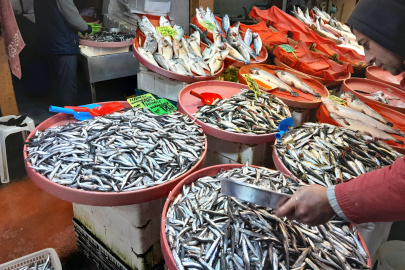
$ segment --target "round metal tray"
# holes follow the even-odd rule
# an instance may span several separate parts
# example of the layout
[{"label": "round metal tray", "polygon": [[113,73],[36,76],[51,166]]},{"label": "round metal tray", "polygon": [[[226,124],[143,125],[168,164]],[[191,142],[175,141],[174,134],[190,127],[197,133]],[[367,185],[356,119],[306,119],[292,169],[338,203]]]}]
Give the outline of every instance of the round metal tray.
[{"label": "round metal tray", "polygon": [[[229,98],[236,94],[240,93],[240,88],[247,88],[247,86],[242,84],[222,81],[208,81],[206,82],[199,82],[187,86],[179,93],[178,102],[178,110],[183,113],[189,115],[192,119],[196,118],[193,115],[202,104],[201,100],[191,95],[190,92],[192,90],[198,93],[207,92],[216,93],[220,95],[224,98]],[[264,134],[260,135],[252,134],[243,134],[221,130],[211,125],[205,123],[197,119],[196,123],[202,126],[205,133],[224,140],[238,143],[251,144],[258,144],[272,142],[275,140],[275,133]]]},{"label": "round metal tray", "polygon": [[[32,165],[28,162],[25,162],[25,167],[28,175],[34,183],[45,191],[60,199],[74,203],[97,206],[117,206],[137,204],[154,200],[168,195],[175,186],[180,181],[190,174],[202,168],[204,164],[207,151],[207,140],[205,140],[205,149],[200,160],[188,171],[182,175],[172,180],[159,185],[144,189],[134,191],[122,192],[102,192],[81,190],[64,186],[53,182],[29,167]],[[30,134],[27,139],[33,137],[37,130],[41,131],[50,127],[57,126],[76,121],[73,116],[66,114],[59,113],[49,118],[36,127]],[[130,108],[129,102],[121,102],[124,106],[124,108]],[[24,159],[27,159],[26,144],[24,147]]]}]

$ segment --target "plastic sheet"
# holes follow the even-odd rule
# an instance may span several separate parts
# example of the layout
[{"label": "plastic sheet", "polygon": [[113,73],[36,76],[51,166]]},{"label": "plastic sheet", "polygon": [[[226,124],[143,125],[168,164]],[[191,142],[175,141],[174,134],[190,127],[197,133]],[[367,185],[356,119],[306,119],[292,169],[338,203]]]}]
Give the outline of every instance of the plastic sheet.
[{"label": "plastic sheet", "polygon": [[275,45],[285,44],[288,43],[288,40],[284,33],[280,32],[273,32],[268,28],[264,22],[259,22],[258,24],[254,25],[248,25],[240,24],[240,30],[244,33],[246,32],[249,27],[253,33],[254,32],[258,33],[262,41],[262,43],[266,45],[271,47]]},{"label": "plastic sheet", "polygon": [[300,42],[296,45],[292,46],[296,51],[294,52],[295,54],[287,52],[280,47],[276,47],[273,51],[273,55],[279,59],[279,60],[292,68],[309,75],[318,77],[322,78],[323,81],[326,85],[333,81],[347,78],[352,72],[353,74],[353,69],[351,65],[347,63],[341,65],[329,59],[327,55],[309,50],[304,42]]},{"label": "plastic sheet", "polygon": [[293,39],[297,41],[302,40],[308,45],[310,43],[317,43],[317,49],[329,55],[333,55],[335,53],[339,55],[341,60],[355,65],[365,61],[365,57],[359,54],[355,50],[348,48],[343,48],[339,47],[331,40],[320,36],[306,25],[302,22],[284,12],[275,6],[274,6],[267,10],[260,10],[256,7],[253,7],[249,15],[249,16],[259,21],[265,22],[270,21],[274,23],[273,26],[280,31],[286,34],[290,30],[293,34]]}]

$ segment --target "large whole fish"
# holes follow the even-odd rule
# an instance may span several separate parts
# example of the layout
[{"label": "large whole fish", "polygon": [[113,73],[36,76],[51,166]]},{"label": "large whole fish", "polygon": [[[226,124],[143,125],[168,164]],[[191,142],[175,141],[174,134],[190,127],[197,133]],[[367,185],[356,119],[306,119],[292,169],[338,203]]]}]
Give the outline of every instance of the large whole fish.
[{"label": "large whole fish", "polygon": [[253,37],[254,49],[257,56],[259,56],[261,50],[263,45],[262,46],[262,41],[260,35],[257,33],[253,33]]},{"label": "large whole fish", "polygon": [[[170,22],[163,16],[161,16],[159,21],[159,25],[162,26],[171,26]],[[172,40],[171,36],[165,36],[164,39],[166,39],[168,43],[172,46],[173,44],[172,45]]]},{"label": "large whole fish", "polygon": [[344,92],[344,97],[345,95],[346,102],[349,107],[365,114],[376,119],[381,122],[390,126],[393,126],[393,124],[389,122],[382,116],[363,102],[354,95],[353,93],[349,92]]},{"label": "large whole fish", "polygon": [[244,38],[244,42],[249,46],[250,46],[253,40],[253,37],[252,32],[250,28],[248,28],[245,34]]},{"label": "large whole fish", "polygon": [[166,60],[163,56],[163,55],[158,52],[155,52],[153,55],[154,58],[157,63],[162,67],[167,70],[169,70],[169,68],[168,64]]},{"label": "large whole fish", "polygon": [[190,35],[190,39],[193,40],[195,40],[197,44],[200,44],[201,40],[201,36],[199,31],[194,31],[196,32],[192,32],[194,33]]},{"label": "large whole fish", "polygon": [[[397,159],[403,156],[387,144],[374,138],[369,135],[343,127],[338,127],[328,124],[310,123],[306,123],[302,126],[287,131],[282,138],[276,142],[275,147],[279,156],[285,165],[292,174],[306,183],[327,186],[335,185],[343,180],[347,180],[382,167],[390,165]],[[331,113],[332,118],[336,116],[350,124],[359,125],[358,121],[354,120],[349,120],[336,114]]]},{"label": "large whole fish", "polygon": [[262,92],[262,94],[256,98],[254,92],[250,90],[241,89],[242,92],[227,99],[219,100],[211,105],[206,105],[199,108],[195,115],[196,118],[202,121],[215,126],[221,129],[228,131],[240,133],[246,133],[263,134],[276,132],[278,128],[278,124],[283,120],[289,116],[289,111],[287,106],[279,99],[270,94]]},{"label": "large whole fish", "polygon": [[149,62],[155,65],[155,66],[159,66],[157,62],[155,60],[153,56],[150,52],[146,50],[141,47],[139,47],[138,50],[141,56]]},{"label": "large whole fish", "polygon": [[152,54],[155,53],[158,47],[158,43],[156,39],[155,38],[152,33],[148,33],[145,39],[145,41],[143,47],[144,49]]},{"label": "large whole fish", "polygon": [[253,68],[249,68],[253,75],[254,74],[261,76],[263,79],[267,81],[273,85],[277,85],[278,89],[283,92],[285,91],[289,92],[292,96],[298,96],[300,95],[296,92],[289,86],[284,82],[275,76],[261,69],[254,67]]},{"label": "large whole fish", "polygon": [[121,192],[137,190],[155,186],[173,179],[185,173],[200,159],[205,146],[205,137],[201,129],[186,116],[178,112],[157,116],[146,107],[142,109],[132,108],[119,112],[83,121],[78,121],[36,132],[34,136],[27,141],[27,160],[32,164],[28,166],[55,183],[73,188],[93,191],[116,192]]},{"label": "large whole fish", "polygon": [[169,44],[165,38],[161,38],[159,41],[158,46],[158,50],[161,55],[166,59],[166,61],[172,58],[173,56],[173,49],[171,45]]},{"label": "large whole fish", "polygon": [[227,33],[230,26],[230,22],[228,14],[225,14],[222,19],[222,27],[225,32],[226,33]]},{"label": "large whole fish", "polygon": [[221,178],[230,178],[237,181],[263,179],[271,185],[282,187],[284,182],[294,190],[298,187],[276,171],[271,171],[265,168],[245,167],[220,172],[216,175],[208,175],[200,178],[188,185],[184,185],[180,194],[170,203],[166,215],[166,223],[165,230],[171,253],[178,269],[231,270],[239,270],[248,269],[252,270],[321,269],[325,270],[356,269],[370,269],[367,265],[368,255],[360,243],[356,227],[342,220],[335,219],[323,225],[312,227],[293,221],[284,220],[276,216],[272,210],[245,202],[221,193]]},{"label": "large whole fish", "polygon": [[184,31],[182,27],[178,25],[174,25],[173,28],[176,32],[177,33],[175,37],[175,40],[181,40],[181,39],[184,35]]},{"label": "large whole fish", "polygon": [[329,116],[342,126],[350,129],[355,131],[359,131],[364,133],[374,138],[381,140],[390,141],[390,140],[395,141],[395,142],[400,144],[404,144],[401,140],[397,139],[394,137],[385,132],[380,130],[373,126],[371,126],[366,123],[361,122],[357,120],[342,117],[337,114],[332,112],[333,113],[329,113]]},{"label": "large whole fish", "polygon": [[392,128],[392,127],[382,123],[379,121],[373,118],[354,109],[341,106],[330,99],[328,98],[322,97],[321,99],[323,103],[326,107],[329,112],[334,112],[343,117],[360,121],[361,122],[366,123],[388,133],[390,133],[398,135],[405,137],[405,134],[401,131],[397,129]]},{"label": "large whole fish", "polygon": [[280,70],[276,70],[275,73],[278,77],[281,80],[289,85],[294,87],[300,90],[305,93],[309,93],[313,95],[314,97],[319,98],[322,96],[318,93],[312,88],[293,75],[285,71]]}]

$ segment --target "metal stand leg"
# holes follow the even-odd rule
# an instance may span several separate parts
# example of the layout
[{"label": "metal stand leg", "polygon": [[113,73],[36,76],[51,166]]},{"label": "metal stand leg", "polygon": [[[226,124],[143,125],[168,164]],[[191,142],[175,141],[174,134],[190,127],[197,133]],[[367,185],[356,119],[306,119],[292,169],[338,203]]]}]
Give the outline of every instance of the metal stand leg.
[{"label": "metal stand leg", "polygon": [[95,103],[97,102],[96,98],[96,94],[95,83],[90,83],[91,90],[92,102]]}]

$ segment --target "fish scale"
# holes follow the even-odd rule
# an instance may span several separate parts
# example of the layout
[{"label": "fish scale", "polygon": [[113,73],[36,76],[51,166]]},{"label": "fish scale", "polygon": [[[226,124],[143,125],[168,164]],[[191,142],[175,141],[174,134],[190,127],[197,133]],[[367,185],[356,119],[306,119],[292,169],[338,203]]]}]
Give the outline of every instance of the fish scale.
[{"label": "fish scale", "polygon": [[[294,128],[285,133],[283,137],[275,145],[277,152],[284,164],[294,176],[300,179],[306,183],[312,184],[316,183],[325,186],[330,186],[357,176],[391,164],[397,159],[403,156],[387,144],[381,141],[376,140],[365,134],[341,127],[336,127],[328,124],[312,123],[306,123],[302,126]],[[318,133],[323,130],[333,130],[328,136],[323,138],[314,135],[314,127]],[[304,140],[302,138],[308,135],[308,139]]]},{"label": "fish scale", "polygon": [[[333,220],[324,225],[312,227],[292,221],[283,220],[277,217],[271,209],[244,202],[220,193],[220,178],[230,178],[236,181],[244,177],[248,179],[255,179],[259,176],[266,178],[281,177],[280,172],[269,170],[265,168],[253,168],[246,165],[241,168],[223,171],[214,176],[208,176],[202,177],[189,185],[183,187],[182,191],[169,206],[166,216],[166,225],[165,230],[168,243],[178,269],[266,269],[319,269],[349,269],[349,266],[358,269],[368,269],[367,262],[368,256],[356,237],[357,233],[355,227],[349,228],[350,224],[342,220]],[[202,192],[211,194],[216,193],[217,200],[207,204],[205,200],[198,196]],[[335,258],[342,256],[337,252],[350,253],[340,261]],[[177,211],[181,209],[186,209],[190,204],[194,211]]]},{"label": "fish scale", "polygon": [[142,189],[169,181],[183,174],[199,161],[205,148],[205,136],[201,128],[186,116],[178,112],[159,116],[152,114],[146,106],[141,110],[136,108],[123,110],[123,113],[116,113],[79,122],[74,122],[40,131],[27,141],[27,159],[31,164],[31,168],[54,182],[73,188],[108,192],[129,191]]}]

